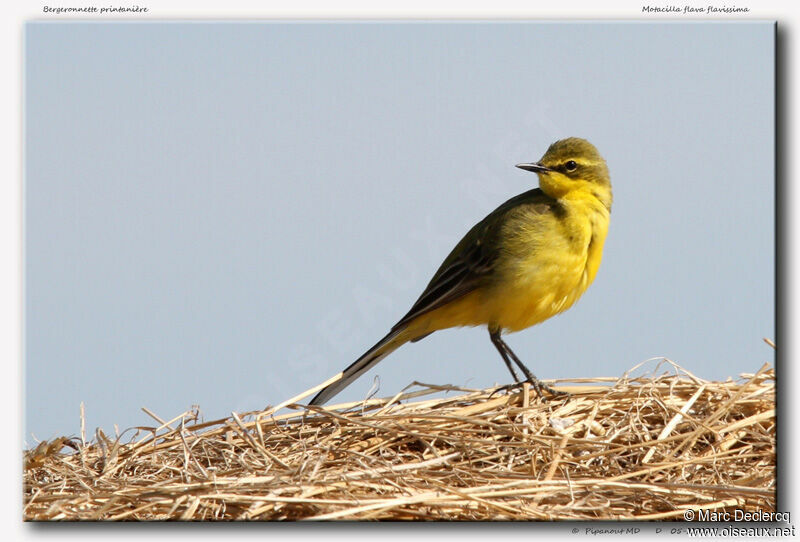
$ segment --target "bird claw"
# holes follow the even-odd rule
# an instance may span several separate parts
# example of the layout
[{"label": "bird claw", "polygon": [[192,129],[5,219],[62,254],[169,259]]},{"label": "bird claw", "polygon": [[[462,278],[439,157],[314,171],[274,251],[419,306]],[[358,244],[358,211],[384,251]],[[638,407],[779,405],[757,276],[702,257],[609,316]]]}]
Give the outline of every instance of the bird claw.
[{"label": "bird claw", "polygon": [[502,386],[495,389],[489,396],[490,399],[496,394],[503,391],[509,392],[523,387],[527,383],[531,384],[534,388],[539,398],[545,401],[546,397],[544,395],[543,390],[553,397],[561,397],[565,398],[571,395],[569,392],[556,390],[540,381],[537,378],[532,380],[525,380]]}]

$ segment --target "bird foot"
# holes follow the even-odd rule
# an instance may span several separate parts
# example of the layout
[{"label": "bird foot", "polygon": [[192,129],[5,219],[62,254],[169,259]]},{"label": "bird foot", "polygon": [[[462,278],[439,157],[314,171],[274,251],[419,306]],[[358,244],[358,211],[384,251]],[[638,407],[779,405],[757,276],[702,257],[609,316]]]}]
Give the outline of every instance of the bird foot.
[{"label": "bird foot", "polygon": [[543,391],[546,391],[551,397],[561,397],[565,398],[572,395],[568,392],[556,390],[535,378],[534,379],[521,381],[498,387],[490,394],[489,398],[502,391],[510,392],[510,391],[522,388],[526,383],[530,383],[534,388],[539,398],[545,400],[546,398],[544,395]]}]

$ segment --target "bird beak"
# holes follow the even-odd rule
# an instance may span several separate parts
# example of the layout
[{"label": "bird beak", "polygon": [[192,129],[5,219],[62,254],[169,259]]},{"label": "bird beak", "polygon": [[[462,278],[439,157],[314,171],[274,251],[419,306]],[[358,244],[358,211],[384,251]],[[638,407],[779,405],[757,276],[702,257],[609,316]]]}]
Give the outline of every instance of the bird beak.
[{"label": "bird beak", "polygon": [[516,167],[524,170],[533,172],[538,173],[547,173],[551,171],[551,169],[544,166],[539,163],[523,163],[515,165]]}]

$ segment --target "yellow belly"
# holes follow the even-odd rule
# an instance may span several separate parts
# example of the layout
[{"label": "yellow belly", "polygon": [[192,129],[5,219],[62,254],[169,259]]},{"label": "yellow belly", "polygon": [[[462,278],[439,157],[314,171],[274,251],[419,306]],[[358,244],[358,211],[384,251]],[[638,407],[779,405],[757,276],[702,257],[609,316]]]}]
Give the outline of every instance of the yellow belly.
[{"label": "yellow belly", "polygon": [[429,332],[452,327],[487,325],[492,328],[500,328],[506,331],[518,331],[539,323],[567,309],[574,304],[589,285],[587,272],[571,273],[554,272],[539,275],[540,280],[520,281],[500,287],[473,292],[440,308],[420,317],[412,323],[412,336],[421,335]]},{"label": "yellow belly", "polygon": [[518,331],[539,323],[571,307],[589,286],[589,279],[585,264],[585,259],[572,258],[558,265],[538,266],[526,277],[519,276],[514,282],[507,282],[487,292],[485,303],[487,307],[487,322],[506,331]]},{"label": "yellow belly", "polygon": [[576,208],[583,202],[577,202],[574,211],[566,220],[542,222],[523,216],[508,224],[503,254],[495,267],[492,279],[487,285],[422,316],[409,325],[413,336],[451,327],[486,325],[506,331],[518,331],[539,323],[571,307],[591,284],[599,267],[608,223],[607,210]]}]

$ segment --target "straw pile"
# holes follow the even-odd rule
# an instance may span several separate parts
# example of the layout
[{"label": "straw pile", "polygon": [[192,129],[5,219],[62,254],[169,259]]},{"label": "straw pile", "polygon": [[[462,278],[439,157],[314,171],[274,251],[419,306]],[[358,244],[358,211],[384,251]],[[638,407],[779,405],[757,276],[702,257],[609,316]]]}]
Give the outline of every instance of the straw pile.
[{"label": "straw pile", "polygon": [[253,520],[344,519],[425,520],[682,519],[685,509],[775,511],[775,449],[774,370],[766,367],[737,381],[718,382],[704,381],[675,366],[669,371],[637,377],[587,379],[557,386],[573,395],[542,400],[529,388],[491,395],[492,391],[421,385],[399,396],[306,411],[299,405],[287,405],[293,412],[277,416],[274,409],[200,423],[194,410],[141,432],[127,444],[98,432],[95,443],[62,437],[24,453],[24,517],[28,520]]}]

